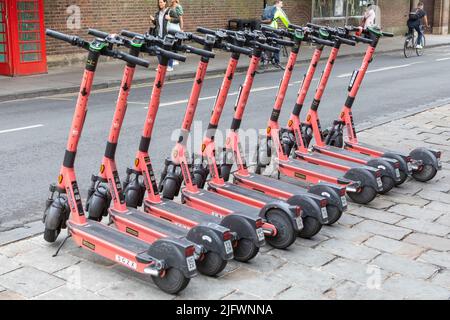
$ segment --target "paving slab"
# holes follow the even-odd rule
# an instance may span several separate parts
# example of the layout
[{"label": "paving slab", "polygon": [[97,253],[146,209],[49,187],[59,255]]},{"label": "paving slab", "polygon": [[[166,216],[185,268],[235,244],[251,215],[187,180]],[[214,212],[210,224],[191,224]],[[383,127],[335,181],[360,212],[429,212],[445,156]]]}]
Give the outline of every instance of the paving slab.
[{"label": "paving slab", "polygon": [[406,243],[404,241],[400,241],[388,238],[381,236],[376,235],[364,242],[365,246],[396,255],[414,259],[424,252],[426,249],[420,246],[420,243],[416,243],[417,245]]},{"label": "paving slab", "polygon": [[10,272],[17,269],[21,268],[21,265],[14,260],[5,256],[0,255],[0,275]]},{"label": "paving slab", "polygon": [[425,248],[432,249],[438,251],[442,251],[446,252],[450,251],[450,239],[448,239],[441,237],[426,234],[418,233],[413,233],[409,235],[404,239],[405,242],[414,244]]},{"label": "paving slab", "polygon": [[50,301],[59,300],[87,300],[91,301],[100,300],[104,300],[106,299],[93,292],[80,287],[72,286],[67,284],[47,292],[41,295],[34,297],[33,300],[52,300]]},{"label": "paving slab", "polygon": [[361,208],[355,209],[351,209],[350,212],[355,215],[366,219],[379,221],[382,222],[390,224],[394,224],[405,218],[401,215],[397,214],[365,207]]},{"label": "paving slab", "polygon": [[389,279],[382,285],[382,289],[386,291],[401,295],[404,299],[419,300],[432,300],[439,299],[446,300],[450,299],[450,290],[441,287],[425,281],[421,280],[413,279],[400,275],[396,275]]},{"label": "paving slab", "polygon": [[71,255],[63,254],[63,253],[55,257],[52,257],[54,251],[47,248],[37,248],[37,249],[24,253],[15,256],[14,260],[25,266],[29,266],[48,273],[53,273],[79,263],[81,259]]},{"label": "paving slab", "polygon": [[0,292],[0,301],[4,301],[19,300],[25,300],[26,298],[17,293],[7,290],[5,290]]},{"label": "paving slab", "polygon": [[345,226],[337,225],[327,226],[322,227],[321,233],[330,238],[335,239],[340,239],[349,241],[353,243],[359,244],[363,242],[368,239],[371,235],[369,233],[360,231],[355,228],[349,228]]},{"label": "paving slab", "polygon": [[374,288],[370,288],[350,281],[346,281],[340,284],[335,288],[324,294],[330,299],[341,300],[394,300],[398,298],[396,296],[388,292],[383,291],[379,289]]},{"label": "paving slab", "polygon": [[412,260],[408,258],[402,257],[387,253],[383,253],[383,254],[374,259],[371,263],[383,269],[387,270],[410,277],[416,279],[428,279],[433,275],[438,272],[439,268],[435,266],[421,262]]},{"label": "paving slab", "polygon": [[412,232],[412,230],[376,221],[372,220],[366,220],[353,227],[361,231],[379,235],[398,240],[402,239],[407,235]]},{"label": "paving slab", "polygon": [[293,286],[277,295],[276,298],[278,300],[328,300],[328,298],[324,295],[319,292],[312,290],[307,289],[297,286],[293,285]]},{"label": "paving slab", "polygon": [[402,204],[398,204],[388,209],[388,211],[396,213],[403,216],[426,221],[432,222],[438,218],[442,215],[442,211],[435,211],[428,209],[425,207],[420,207],[412,205]]},{"label": "paving slab", "polygon": [[[110,285],[102,289],[97,291],[96,294],[103,299],[120,300],[162,300],[173,299],[176,297],[162,292],[153,282],[151,277],[147,277],[147,281],[145,282],[139,279],[127,278],[120,281],[116,281]],[[196,278],[191,280],[191,282],[197,280]]]},{"label": "paving slab", "polygon": [[432,250],[426,252],[419,257],[420,261],[424,261],[444,268],[450,269],[450,255],[446,252],[440,252]]},{"label": "paving slab", "polygon": [[440,236],[445,236],[450,233],[450,226],[441,225],[437,223],[424,221],[411,218],[406,218],[398,223],[397,225],[406,228],[422,233]]},{"label": "paving slab", "polygon": [[439,286],[443,287],[450,290],[450,270],[443,270],[436,274],[431,280],[432,283]]},{"label": "paving slab", "polygon": [[316,248],[340,257],[341,257],[364,263],[367,263],[381,253],[377,250],[373,249],[344,240],[337,240],[333,239],[322,243]]},{"label": "paving slab", "polygon": [[278,258],[290,263],[297,264],[310,267],[314,267],[318,268],[326,264],[337,257],[333,255],[319,250],[312,249],[307,247],[297,247],[296,250],[289,250],[281,251],[279,250],[272,252],[272,255]]}]

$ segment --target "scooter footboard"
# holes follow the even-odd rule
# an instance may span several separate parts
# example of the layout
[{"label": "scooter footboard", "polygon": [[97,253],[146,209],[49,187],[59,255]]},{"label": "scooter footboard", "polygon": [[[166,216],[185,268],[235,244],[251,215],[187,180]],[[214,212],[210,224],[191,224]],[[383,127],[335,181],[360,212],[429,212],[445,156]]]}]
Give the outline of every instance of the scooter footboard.
[{"label": "scooter footboard", "polygon": [[[303,228],[303,225],[297,221],[296,206],[300,207],[302,211],[306,209],[300,204],[284,202],[285,201],[274,201],[267,204],[260,210],[260,216],[262,219],[267,220],[267,215],[270,211],[275,209],[284,212],[286,216],[290,219],[293,227],[296,232],[300,232]],[[299,212],[299,218],[301,215],[299,210]]]},{"label": "scooter footboard", "polygon": [[197,273],[195,265],[195,260],[193,255],[187,255],[186,252],[188,252],[193,245],[190,241],[179,239],[165,238],[159,240],[152,244],[148,251],[148,254],[153,257],[162,261],[164,261],[166,269],[175,268],[179,270],[183,273],[185,277],[190,278],[194,277]]},{"label": "scooter footboard", "polygon": [[[226,233],[230,233],[229,229],[219,225],[208,224],[210,225],[198,225],[190,229],[186,238],[191,241],[197,244],[201,244],[208,252],[214,252],[218,254],[223,260],[228,260],[233,259],[233,252],[232,245],[230,239],[225,239]],[[225,243],[229,240],[228,244]]]},{"label": "scooter footboard", "polygon": [[321,208],[320,205],[313,200],[309,198],[298,195],[295,195],[287,200],[287,204],[299,206],[302,208],[302,217],[306,217],[309,216],[314,218],[318,220],[322,224],[328,224],[328,215],[325,207]]},{"label": "scooter footboard", "polygon": [[353,181],[358,182],[360,183],[361,187],[368,187],[372,188],[377,191],[381,191],[382,189],[382,184],[381,177],[377,177],[373,174],[363,168],[351,168],[344,176],[344,177]]},{"label": "scooter footboard", "polygon": [[256,221],[245,216],[236,213],[234,214],[228,215],[223,218],[220,225],[225,227],[229,229],[237,235],[237,240],[243,239],[247,239],[253,242],[255,246],[260,247],[264,246],[265,242],[265,238],[263,232],[261,237],[257,231]]}]

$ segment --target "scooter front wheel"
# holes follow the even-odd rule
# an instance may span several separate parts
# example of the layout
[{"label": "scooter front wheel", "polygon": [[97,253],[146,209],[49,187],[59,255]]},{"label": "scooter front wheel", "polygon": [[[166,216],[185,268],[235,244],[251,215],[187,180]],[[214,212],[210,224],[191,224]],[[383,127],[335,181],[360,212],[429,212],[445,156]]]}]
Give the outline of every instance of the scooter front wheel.
[{"label": "scooter front wheel", "polygon": [[277,233],[275,237],[267,237],[265,241],[275,248],[280,249],[286,249],[294,243],[296,239],[296,234],[294,229],[292,223],[288,217],[286,217],[285,213],[277,209],[273,209],[267,213],[266,218],[267,222],[275,226]]},{"label": "scooter front wheel", "polygon": [[240,262],[247,262],[254,258],[258,253],[260,248],[256,246],[251,240],[247,239],[240,239],[237,246],[234,250],[234,259]]},{"label": "scooter front wheel", "polygon": [[202,260],[196,262],[197,268],[198,271],[202,274],[208,276],[214,276],[218,274],[223,271],[227,264],[227,260],[223,260],[216,252],[208,252],[203,258]]},{"label": "scooter front wheel", "polygon": [[169,294],[176,294],[180,292],[186,288],[190,281],[190,278],[185,277],[183,273],[179,270],[175,268],[171,268],[166,270],[163,276],[152,276],[154,283],[163,291]]},{"label": "scooter front wheel", "polygon": [[313,217],[308,216],[308,217],[303,218],[303,228],[298,234],[299,237],[305,239],[309,239],[319,233],[322,227],[322,225],[319,220]]},{"label": "scooter front wheel", "polygon": [[46,228],[44,231],[44,240],[50,243],[54,243],[57,239],[59,235],[61,230],[59,229],[55,230],[49,229]]},{"label": "scooter front wheel", "polygon": [[363,187],[358,191],[360,192],[348,192],[348,195],[355,203],[364,205],[369,203],[375,199],[377,195],[377,191],[374,188],[366,186],[367,187]]},{"label": "scooter front wheel", "polygon": [[89,208],[88,217],[89,219],[94,221],[101,222],[102,220],[104,211],[107,210],[106,205],[106,199],[105,199],[94,194],[89,201]]},{"label": "scooter front wheel", "polygon": [[423,165],[422,168],[417,171],[414,171],[412,175],[412,177],[416,180],[420,182],[427,182],[431,180],[436,176],[437,172],[436,168],[434,166],[426,164],[427,165]]}]

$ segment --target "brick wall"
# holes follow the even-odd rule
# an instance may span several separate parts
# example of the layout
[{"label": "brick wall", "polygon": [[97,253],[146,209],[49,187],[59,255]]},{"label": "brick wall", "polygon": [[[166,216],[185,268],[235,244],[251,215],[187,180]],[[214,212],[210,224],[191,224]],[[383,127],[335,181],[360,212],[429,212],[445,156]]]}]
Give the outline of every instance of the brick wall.
[{"label": "brick wall", "polygon": [[405,17],[410,11],[410,7],[411,3],[410,0],[394,0],[396,1],[388,0],[380,0],[379,4],[381,12],[381,20],[382,26],[386,31],[393,32],[397,34],[403,34],[407,29],[406,25],[407,17]]}]

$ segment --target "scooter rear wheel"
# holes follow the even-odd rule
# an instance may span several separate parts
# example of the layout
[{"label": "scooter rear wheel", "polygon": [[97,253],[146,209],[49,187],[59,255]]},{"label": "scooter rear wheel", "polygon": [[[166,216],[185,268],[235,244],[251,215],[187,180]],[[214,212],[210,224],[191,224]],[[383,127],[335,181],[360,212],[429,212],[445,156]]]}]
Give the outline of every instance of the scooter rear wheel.
[{"label": "scooter rear wheel", "polygon": [[436,176],[437,172],[436,168],[434,166],[430,165],[423,165],[422,169],[418,171],[413,172],[412,177],[416,180],[420,182],[427,182],[431,180]]},{"label": "scooter rear wheel", "polygon": [[382,180],[383,188],[383,189],[378,193],[383,195],[388,193],[390,191],[395,187],[395,183],[394,179],[389,176],[384,176],[380,179]]},{"label": "scooter rear wheel", "polygon": [[251,240],[247,239],[240,239],[237,246],[234,250],[234,258],[236,261],[243,262],[247,262],[254,258],[258,253],[260,248],[256,246]]},{"label": "scooter rear wheel", "polygon": [[225,268],[227,264],[227,260],[223,260],[216,252],[208,252],[204,257],[202,260],[196,262],[197,268],[198,271],[202,274],[208,276],[214,276],[220,273]]},{"label": "scooter rear wheel", "polygon": [[190,278],[186,278],[183,273],[179,270],[175,268],[171,268],[166,270],[163,277],[156,276],[152,276],[154,283],[163,291],[169,294],[176,294],[185,289],[190,282]]},{"label": "scooter rear wheel", "polygon": [[283,211],[276,209],[272,209],[267,213],[266,218],[267,222],[275,226],[278,234],[274,237],[267,237],[265,241],[275,248],[280,249],[286,249],[294,243],[296,239],[296,234],[294,229],[290,220]]},{"label": "scooter rear wheel", "polygon": [[374,188],[366,186],[367,187],[362,187],[360,191],[358,192],[348,192],[348,195],[355,203],[360,204],[367,204],[374,200],[377,196],[377,192]]},{"label": "scooter rear wheel", "polygon": [[328,223],[325,225],[332,225],[339,221],[342,216],[343,212],[336,206],[332,205],[328,205],[327,207],[328,219]]},{"label": "scooter rear wheel", "polygon": [[320,232],[322,225],[319,220],[313,217],[308,216],[304,218],[303,219],[303,223],[304,227],[303,228],[298,234],[299,237],[305,239],[309,239],[311,238]]},{"label": "scooter rear wheel", "polygon": [[106,202],[104,198],[97,196],[94,194],[89,201],[89,208],[88,217],[89,219],[94,221],[101,222],[102,220],[104,211],[108,209],[106,207],[105,209],[106,203]]}]

